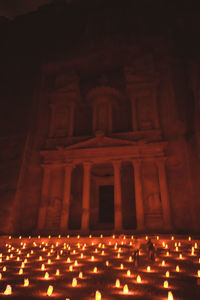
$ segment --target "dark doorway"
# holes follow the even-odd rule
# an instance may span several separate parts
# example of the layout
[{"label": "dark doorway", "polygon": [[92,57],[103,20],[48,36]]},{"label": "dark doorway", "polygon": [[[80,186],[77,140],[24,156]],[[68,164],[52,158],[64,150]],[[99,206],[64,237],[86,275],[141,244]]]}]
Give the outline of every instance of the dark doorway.
[{"label": "dark doorway", "polygon": [[99,223],[103,223],[112,224],[114,223],[114,186],[112,185],[106,185],[102,186],[99,186]]}]

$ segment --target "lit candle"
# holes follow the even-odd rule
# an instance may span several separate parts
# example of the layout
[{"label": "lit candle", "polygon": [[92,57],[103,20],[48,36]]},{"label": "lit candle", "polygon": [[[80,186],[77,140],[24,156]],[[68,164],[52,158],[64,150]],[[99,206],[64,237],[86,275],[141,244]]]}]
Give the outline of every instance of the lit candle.
[{"label": "lit candle", "polygon": [[129,270],[127,270],[127,276],[129,276],[130,278],[131,272],[130,270]]},{"label": "lit candle", "polygon": [[127,283],[126,285],[124,285],[123,289],[123,293],[126,294],[130,293],[129,292]]},{"label": "lit candle", "polygon": [[6,295],[11,295],[12,293],[12,289],[11,285],[7,285],[5,290],[4,293]]},{"label": "lit candle", "polygon": [[117,279],[115,285],[118,289],[120,286],[120,281],[121,280]]},{"label": "lit candle", "polygon": [[27,278],[25,279],[24,280],[24,285],[25,287],[29,286],[29,279]]},{"label": "lit candle", "polygon": [[82,272],[79,273],[79,278],[82,278],[83,276]]},{"label": "lit candle", "polygon": [[147,266],[147,272],[150,272],[151,270],[150,266]]},{"label": "lit candle", "polygon": [[176,272],[179,272],[180,270],[179,266],[177,264],[176,268]]},{"label": "lit candle", "polygon": [[98,291],[96,291],[95,296],[95,300],[101,300],[101,293]]},{"label": "lit candle", "polygon": [[58,268],[56,271],[56,276],[59,276],[60,274],[60,272]]},{"label": "lit candle", "polygon": [[93,272],[96,273],[97,273],[97,267],[94,267]]},{"label": "lit candle", "polygon": [[122,270],[124,268],[123,264],[121,264],[120,267]]},{"label": "lit candle", "polygon": [[173,295],[171,291],[169,291],[168,294],[168,300],[173,300]]},{"label": "lit candle", "polygon": [[77,286],[77,282],[76,278],[73,278],[72,281],[72,287],[76,287]]},{"label": "lit candle", "polygon": [[166,275],[165,273],[166,277],[168,277],[170,276],[170,272],[168,271],[166,271]]},{"label": "lit candle", "polygon": [[22,267],[19,271],[19,275],[23,274],[23,270]]},{"label": "lit candle", "polygon": [[138,274],[136,281],[138,282],[136,283],[141,283],[141,278]]},{"label": "lit candle", "polygon": [[163,283],[164,288],[168,288],[168,281],[164,281],[164,285]]},{"label": "lit candle", "polygon": [[53,291],[53,287],[54,286],[50,285],[47,290],[47,295],[50,296],[52,295]]},{"label": "lit candle", "polygon": [[45,280],[49,279],[49,273],[47,271],[44,276],[44,279],[47,279]]}]

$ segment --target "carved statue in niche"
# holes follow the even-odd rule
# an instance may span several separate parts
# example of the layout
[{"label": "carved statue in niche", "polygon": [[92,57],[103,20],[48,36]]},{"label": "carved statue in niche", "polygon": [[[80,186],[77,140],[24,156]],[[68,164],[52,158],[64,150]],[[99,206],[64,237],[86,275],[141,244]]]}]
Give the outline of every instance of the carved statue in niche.
[{"label": "carved statue in niche", "polygon": [[156,192],[152,193],[147,196],[146,204],[147,203],[148,208],[148,212],[151,214],[160,214],[162,213],[162,209],[161,202],[160,193]]},{"label": "carved statue in niche", "polygon": [[102,104],[102,102],[98,104],[96,108],[96,130],[100,130],[105,131],[107,130],[108,122],[108,107],[107,103],[103,102]]},{"label": "carved statue in niche", "polygon": [[138,99],[139,115],[139,122],[140,128],[141,130],[145,130],[152,129],[153,127],[153,114],[154,116],[152,109],[153,111],[152,98],[150,94],[149,96],[145,96]]}]

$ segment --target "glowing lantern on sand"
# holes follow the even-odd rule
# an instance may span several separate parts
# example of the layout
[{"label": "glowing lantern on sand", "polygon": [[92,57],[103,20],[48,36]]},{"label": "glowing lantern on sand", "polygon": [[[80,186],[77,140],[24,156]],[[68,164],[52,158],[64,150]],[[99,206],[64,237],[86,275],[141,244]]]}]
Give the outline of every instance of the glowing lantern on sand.
[{"label": "glowing lantern on sand", "polygon": [[60,274],[60,272],[58,268],[56,271],[56,276],[59,276]]},{"label": "glowing lantern on sand", "polygon": [[117,279],[115,285],[118,289],[120,286],[120,281],[121,280]]},{"label": "glowing lantern on sand", "polygon": [[12,293],[12,289],[11,285],[7,285],[5,290],[4,293],[6,295],[11,295]]},{"label": "glowing lantern on sand", "polygon": [[147,272],[150,272],[151,270],[150,266],[147,266]]},{"label": "glowing lantern on sand", "polygon": [[76,287],[77,286],[77,282],[76,278],[73,278],[72,283],[72,287]]},{"label": "glowing lantern on sand", "polygon": [[24,285],[25,287],[29,286],[29,279],[27,278],[25,279],[24,280]]},{"label": "glowing lantern on sand", "polygon": [[131,271],[129,269],[127,272],[127,276],[130,277],[131,273]]},{"label": "glowing lantern on sand", "polygon": [[23,274],[23,270],[22,267],[19,271],[19,275]]},{"label": "glowing lantern on sand", "polygon": [[163,287],[166,288],[168,288],[168,281],[164,281]]},{"label": "glowing lantern on sand", "polygon": [[47,293],[48,296],[51,296],[53,292],[53,286],[51,284],[48,288]]},{"label": "glowing lantern on sand", "polygon": [[170,275],[169,271],[166,271],[166,275],[165,273],[166,277],[167,277],[171,276]]},{"label": "glowing lantern on sand", "polygon": [[179,272],[180,270],[179,266],[177,264],[176,268],[176,272]]},{"label": "glowing lantern on sand", "polygon": [[79,278],[82,278],[83,276],[82,272],[79,273]]},{"label": "glowing lantern on sand", "polygon": [[101,293],[98,291],[96,291],[95,296],[95,300],[101,300]]},{"label": "glowing lantern on sand", "polygon": [[141,283],[141,278],[138,274],[136,281],[137,279],[137,283]]},{"label": "glowing lantern on sand", "polygon": [[128,294],[129,292],[127,283],[123,288],[123,292],[124,294]]},{"label": "glowing lantern on sand", "polygon": [[168,300],[173,300],[173,295],[171,291],[169,291],[168,294]]},{"label": "glowing lantern on sand", "polygon": [[44,279],[47,279],[45,280],[49,279],[49,273],[47,271],[44,276]]},{"label": "glowing lantern on sand", "polygon": [[0,281],[2,278],[2,274],[0,272]]},{"label": "glowing lantern on sand", "polygon": [[200,271],[199,269],[197,273],[198,277],[200,277]]}]

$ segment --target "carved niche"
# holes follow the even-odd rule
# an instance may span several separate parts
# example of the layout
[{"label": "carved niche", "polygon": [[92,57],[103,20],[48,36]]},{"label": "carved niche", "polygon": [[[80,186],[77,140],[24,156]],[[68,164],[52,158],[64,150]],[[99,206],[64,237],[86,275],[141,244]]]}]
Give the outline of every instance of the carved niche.
[{"label": "carved niche", "polygon": [[113,88],[109,87],[105,87],[103,86],[90,90],[86,97],[87,102],[91,104],[93,109],[93,132],[99,131],[103,131],[105,133],[112,133],[112,129],[113,125],[112,116],[113,106],[116,105],[120,96],[118,91]]}]

